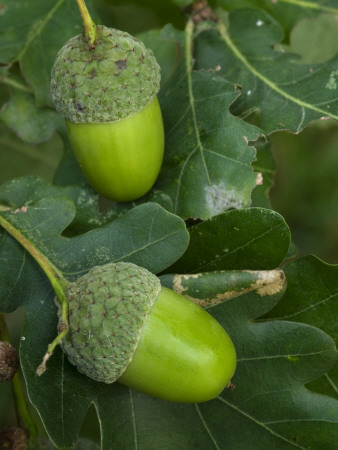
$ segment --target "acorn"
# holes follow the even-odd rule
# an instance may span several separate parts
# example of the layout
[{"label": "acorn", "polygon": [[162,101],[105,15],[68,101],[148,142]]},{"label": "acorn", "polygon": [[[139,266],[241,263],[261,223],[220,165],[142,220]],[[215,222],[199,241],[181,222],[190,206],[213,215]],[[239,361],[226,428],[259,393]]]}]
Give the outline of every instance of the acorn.
[{"label": "acorn", "polygon": [[[88,273],[69,285],[67,291],[69,331],[62,341],[61,345],[70,362],[77,367],[78,371],[97,381],[111,384],[116,381],[157,398],[180,402],[203,402],[216,397],[228,384],[235,370],[236,364],[236,354],[232,341],[224,329],[211,315],[196,304],[170,289],[161,286],[159,279],[147,270],[134,264],[119,262],[94,267]],[[61,306],[59,306],[59,315],[61,324]]]},{"label": "acorn", "polygon": [[67,130],[71,144],[78,162],[90,184],[100,193],[111,200],[128,201],[141,197],[151,189],[160,171],[164,148],[164,133],[162,116],[157,96],[160,86],[160,68],[151,50],[136,38],[127,33],[101,25],[94,25],[83,1],[78,1],[85,26],[83,34],[73,37],[62,47],[57,56],[52,70],[51,83],[51,95],[57,111],[65,117]]},{"label": "acorn", "polygon": [[0,382],[8,381],[12,379],[16,373],[19,367],[19,359],[18,354],[16,350],[9,342],[5,341],[0,341]]}]

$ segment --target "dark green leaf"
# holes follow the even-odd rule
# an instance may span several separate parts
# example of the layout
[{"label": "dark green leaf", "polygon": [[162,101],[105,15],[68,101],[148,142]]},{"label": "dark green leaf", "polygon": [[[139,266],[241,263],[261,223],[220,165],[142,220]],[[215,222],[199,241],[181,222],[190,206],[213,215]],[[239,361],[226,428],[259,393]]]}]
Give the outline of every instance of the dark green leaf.
[{"label": "dark green leaf", "polygon": [[18,90],[15,90],[11,99],[0,112],[0,119],[21,138],[20,139],[28,143],[37,144],[47,141],[51,138],[62,120],[61,116],[52,110],[45,108],[37,108],[34,99],[32,95]]},{"label": "dark green leaf", "polygon": [[194,273],[202,271],[233,269],[272,269],[278,266],[283,260],[288,250],[290,242],[289,230],[283,218],[276,212],[259,208],[231,211],[189,228],[190,236],[190,242],[187,250],[181,258],[171,267],[167,271],[179,273]]},{"label": "dark green leaf", "polygon": [[25,143],[10,130],[4,124],[0,122],[0,166],[2,169],[0,172],[0,183],[4,183],[8,180],[22,176],[28,173],[33,174],[38,174],[47,180],[51,181],[62,154],[63,147],[59,137],[55,134],[51,140],[38,145]]},{"label": "dark green leaf", "polygon": [[[69,198],[73,201],[76,208],[75,216],[64,232],[68,236],[80,234],[103,225],[121,216],[134,207],[147,201],[159,204],[168,211],[172,211],[172,204],[170,198],[164,193],[160,191],[154,190],[138,201],[124,203],[108,202],[108,206],[101,213],[101,205],[102,201],[92,188],[85,182],[75,184],[76,180],[70,185],[55,186],[50,184],[38,177],[28,175],[17,179],[12,179],[0,186],[0,205],[6,206],[13,210],[27,206],[33,205],[38,201],[50,197],[60,196]],[[63,166],[64,171],[65,173],[65,166]]]},{"label": "dark green leaf", "polygon": [[[266,317],[300,322],[315,326],[321,329],[333,337],[336,343],[338,342],[337,315],[338,287],[338,266],[326,264],[314,256],[307,256],[289,264],[285,267],[285,271],[288,281],[288,287],[284,298]],[[324,381],[315,385],[315,388],[335,398],[338,398],[338,364],[326,377]]]},{"label": "dark green leaf", "polygon": [[[0,312],[11,312],[18,308],[27,297],[30,298],[31,291],[34,291],[35,285],[39,285],[40,278],[36,282],[34,274],[37,268],[32,258],[28,256],[26,252],[23,252],[21,245],[16,242],[4,232],[0,230],[0,249],[1,253],[0,264],[0,280],[1,284],[0,291]],[[37,272],[39,277],[40,272]]]},{"label": "dark green leaf", "polygon": [[[333,341],[317,329],[284,321],[256,323],[252,320],[277,303],[283,290],[283,283],[267,283],[265,294],[259,288],[250,290],[250,284],[254,287],[264,272],[252,274],[231,271],[220,273],[181,276],[178,284],[175,276],[172,281],[173,286],[180,285],[186,295],[203,298],[207,291],[211,294],[210,303],[217,302],[208,309],[223,325],[234,341],[238,357],[238,367],[232,381],[236,388],[232,391],[225,390],[217,400],[197,405],[197,411],[211,442],[207,448],[255,449],[270,448],[282,449],[301,448],[336,448],[338,403],[324,396],[314,394],[304,388],[303,383],[318,376],[326,367],[328,357],[331,361],[328,367],[332,366],[336,357]],[[229,299],[225,294],[228,289],[232,295]],[[223,297],[224,303],[216,304]],[[236,285],[235,292],[231,292]]]},{"label": "dark green leaf", "polygon": [[5,0],[0,17],[0,32],[1,36],[0,53],[0,61],[9,65],[19,60],[22,72],[29,85],[33,88],[39,105],[50,104],[49,86],[51,69],[58,50],[71,37],[81,32],[82,27],[80,15],[75,0],[32,0],[26,3],[19,0]]},{"label": "dark green leaf", "polygon": [[87,185],[81,186],[74,184],[66,186],[55,186],[48,183],[38,177],[27,175],[27,176],[11,180],[3,184],[0,188],[0,204],[5,205],[14,210],[27,206],[33,205],[40,200],[50,197],[62,196],[71,199],[76,207],[76,213],[74,218],[67,228],[67,235],[74,233],[79,234],[104,224],[119,216],[115,212],[109,210],[104,213],[99,213],[99,206],[98,195]]},{"label": "dark green leaf", "polygon": [[[64,237],[60,235],[73,219],[75,214],[75,209],[72,201],[63,197],[48,197],[39,201],[32,207],[25,207],[13,212],[3,212],[4,217],[23,233],[32,242],[58,267],[67,279],[74,279],[88,271],[91,267],[113,261],[129,261],[142,266],[155,273],[162,271],[176,260],[185,251],[188,241],[188,235],[183,220],[167,212],[156,204],[149,203],[136,207],[118,219],[102,227],[72,238]],[[4,261],[0,273],[5,274],[7,261]]]},{"label": "dark green leaf", "polygon": [[179,60],[182,58],[179,53],[179,49],[177,43],[174,41],[168,40],[162,37],[162,30],[151,30],[138,35],[138,38],[149,48],[153,51],[157,61],[161,68],[161,88],[166,84],[171,77]]},{"label": "dark green leaf", "polygon": [[254,113],[258,125],[267,133],[280,129],[288,129],[294,132],[300,132],[310,121],[323,117],[330,117],[338,120],[338,98],[336,80],[338,69],[338,56],[323,64],[301,65],[298,56],[275,50],[274,46],[282,40],[283,32],[277,22],[263,11],[252,9],[239,9],[230,13],[228,29],[220,23],[214,30],[203,32],[197,37],[195,50],[196,68],[210,70],[220,67],[219,73],[227,80],[240,85],[242,89],[242,94],[231,110],[234,114],[246,117]]},{"label": "dark green leaf", "polygon": [[255,150],[247,145],[247,140],[255,140],[259,134],[259,130],[230,114],[229,107],[238,95],[234,86],[215,74],[204,72],[192,72],[182,63],[170,81],[161,92],[160,98],[166,133],[166,147],[163,168],[156,186],[171,196],[175,213],[184,218],[192,217],[206,219],[232,208],[242,208],[250,205],[250,194],[256,183],[256,175],[252,169],[251,164],[255,158]]},{"label": "dark green leaf", "polygon": [[329,12],[334,14],[338,14],[338,10],[336,0],[320,0],[314,1],[292,0],[280,0],[276,1],[266,0],[217,0],[225,9],[230,10],[238,8],[253,7],[265,10],[270,14],[282,25],[286,32],[287,32],[300,20],[307,17],[311,17],[320,13],[321,12]]},{"label": "dark green leaf", "polygon": [[54,183],[58,185],[68,185],[75,184],[86,185],[88,184],[84,175],[76,159],[69,140],[68,135],[64,126],[60,131],[60,136],[62,139],[64,147],[63,155],[59,165],[56,170],[54,176]]}]

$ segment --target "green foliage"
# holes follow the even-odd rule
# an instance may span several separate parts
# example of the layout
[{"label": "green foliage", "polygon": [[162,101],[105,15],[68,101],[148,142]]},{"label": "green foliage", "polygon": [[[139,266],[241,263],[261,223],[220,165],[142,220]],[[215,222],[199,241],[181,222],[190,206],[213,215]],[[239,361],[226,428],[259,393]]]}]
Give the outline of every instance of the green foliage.
[{"label": "green foliage", "polygon": [[[35,1],[34,3],[9,0],[5,0],[2,5],[2,10],[0,23],[1,41],[0,48],[1,62],[10,66],[15,62],[19,62],[24,77],[34,92],[38,106],[45,104],[52,105],[49,91],[51,69],[58,50],[73,35],[81,33],[81,26],[75,3],[68,0],[57,0]],[[21,25],[13,27],[13,24]]]},{"label": "green foliage", "polygon": [[[318,327],[332,336],[336,343],[338,342],[338,333],[336,323],[336,306],[338,295],[337,281],[338,271],[338,267],[327,264],[311,255],[297,260],[287,265],[284,270],[288,280],[288,285],[287,290],[282,302],[273,309],[267,316],[290,321],[294,321],[311,324]],[[337,399],[338,369],[337,364],[333,370],[326,374],[323,380],[319,380],[312,385],[315,389],[325,393]]]},{"label": "green foliage", "polygon": [[[318,63],[326,61],[335,56],[338,50],[337,37],[338,37],[337,22],[336,16],[329,14],[321,14],[320,16],[300,21],[293,29],[290,35],[290,51],[294,52],[302,56],[301,62],[305,64]],[[320,47],[316,45],[319,41],[321,43]]]},{"label": "green foliage", "polygon": [[285,31],[288,32],[300,21],[305,18],[309,18],[317,15],[322,12],[329,12],[332,14],[337,14],[338,12],[337,4],[335,0],[319,0],[315,1],[309,0],[280,0],[276,1],[266,0],[218,0],[218,3],[227,10],[231,10],[239,8],[250,8],[252,7],[266,11],[280,23]]},{"label": "green foliage", "polygon": [[[294,225],[304,221],[307,227],[323,227],[324,209],[331,215],[324,228],[330,240],[315,246],[316,250],[337,243],[336,144],[338,110],[337,1],[263,0],[248,1],[216,0],[209,2],[220,21],[191,21],[187,0],[93,1],[88,4],[94,20],[109,26],[125,26],[128,32],[140,32],[140,38],[153,50],[162,70],[160,99],[166,135],[164,166],[154,187],[144,198],[128,203],[111,202],[99,196],[87,183],[73,155],[61,117],[54,111],[49,92],[51,66],[60,47],[72,36],[81,32],[81,19],[74,0],[5,0],[0,8],[1,120],[0,153],[0,214],[36,248],[36,256],[43,254],[67,280],[75,280],[94,266],[114,261],[131,261],[159,275],[162,284],[177,291],[205,307],[220,322],[234,341],[239,363],[232,381],[233,385],[211,402],[193,405],[160,401],[117,384],[106,385],[89,379],[75,369],[57,346],[42,377],[35,374],[49,345],[57,335],[55,292],[41,267],[8,232],[0,228],[0,313],[11,315],[20,307],[25,313],[25,323],[20,342],[20,361],[32,416],[39,430],[39,440],[31,433],[30,448],[80,448],[168,450],[185,449],[338,449],[338,421],[337,310],[338,280],[337,267],[312,256],[297,258],[287,221],[271,207],[270,199],[291,222],[292,238],[303,244]],[[279,194],[272,188],[276,171],[285,190]],[[307,201],[303,201],[297,179],[305,180]],[[278,155],[286,146],[292,169]],[[0,386],[2,402],[10,403],[10,393]],[[0,424],[5,424],[6,408],[0,407]],[[90,405],[94,405],[101,436],[95,436],[97,420]],[[10,334],[20,334],[20,324],[14,324]],[[314,119],[333,119],[308,126]],[[317,152],[306,158],[312,144]],[[337,256],[325,249],[335,263]],[[321,152],[323,144],[330,148]],[[321,153],[330,155],[326,161]]]},{"label": "green foliage", "polygon": [[232,110],[235,114],[245,117],[255,114],[255,121],[266,134],[281,129],[287,129],[299,133],[310,121],[323,117],[338,118],[338,104],[335,84],[338,61],[337,56],[323,64],[303,65],[299,63],[299,58],[295,55],[276,50],[274,47],[281,42],[283,35],[282,29],[274,19],[263,11],[240,9],[229,13],[229,26],[226,30],[221,24],[214,30],[208,30],[201,33],[196,42],[197,68],[211,70],[219,67],[219,74],[224,76],[228,80],[241,85],[242,94],[238,101],[233,106]]},{"label": "green foliage", "polygon": [[234,210],[214,217],[190,228],[190,240],[188,248],[182,257],[168,270],[179,273],[195,273],[214,270],[235,269],[249,270],[262,269],[272,269],[281,264],[288,250],[290,241],[288,228],[282,217],[274,211],[258,208]]},{"label": "green foliage", "polygon": [[0,114],[1,120],[11,129],[18,134],[18,137],[22,140],[29,143],[36,144],[50,140],[56,130],[57,125],[60,121],[60,117],[54,112],[45,108],[37,109],[33,95],[19,90],[16,90],[4,109]]}]

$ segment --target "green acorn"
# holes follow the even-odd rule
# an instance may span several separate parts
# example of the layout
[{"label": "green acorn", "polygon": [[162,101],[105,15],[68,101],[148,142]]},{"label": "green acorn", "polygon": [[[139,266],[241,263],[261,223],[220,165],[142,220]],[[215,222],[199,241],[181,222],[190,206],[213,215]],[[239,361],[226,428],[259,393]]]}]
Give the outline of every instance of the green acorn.
[{"label": "green acorn", "polygon": [[[75,365],[80,372],[95,380],[107,383],[119,382],[155,397],[173,401],[188,402],[199,402],[212,399],[224,389],[235,371],[236,361],[235,349],[229,336],[217,321],[208,313],[200,307],[172,290],[162,287],[158,278],[147,270],[130,263],[110,263],[105,265],[94,267],[85,275],[69,285],[67,290],[69,331],[62,341],[61,345],[71,363]],[[61,318],[61,306],[59,312]]]},{"label": "green acorn", "polygon": [[127,33],[100,25],[94,26],[83,1],[78,1],[85,24],[84,34],[73,37],[62,47],[57,56],[52,70],[51,85],[51,94],[57,111],[65,117],[68,134],[76,157],[85,175],[90,183],[98,192],[111,199],[121,201],[133,200],[143,195],[151,189],[158,175],[162,163],[164,146],[164,134],[162,117],[157,97],[160,86],[160,68],[151,50],[136,38]]}]

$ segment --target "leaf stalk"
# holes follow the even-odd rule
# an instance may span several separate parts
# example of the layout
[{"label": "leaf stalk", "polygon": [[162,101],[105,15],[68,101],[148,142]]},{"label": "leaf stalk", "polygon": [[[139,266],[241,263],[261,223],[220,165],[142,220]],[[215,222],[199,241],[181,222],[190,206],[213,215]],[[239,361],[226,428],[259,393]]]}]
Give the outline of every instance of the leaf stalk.
[{"label": "leaf stalk", "polygon": [[25,92],[32,94],[33,92],[34,91],[27,86],[23,84],[18,81],[8,77],[2,77],[1,79],[0,77],[0,82],[1,82],[8,85],[9,86],[19,90]]},{"label": "leaf stalk", "polygon": [[90,47],[94,47],[98,36],[97,33],[97,28],[90,15],[84,0],[76,0],[82,18],[84,29],[84,35]]},{"label": "leaf stalk", "polygon": [[33,243],[26,238],[23,234],[1,215],[0,216],[0,225],[18,242],[22,245],[40,266],[49,279],[61,303],[66,299],[65,290],[70,282],[64,278],[62,274],[45,255],[43,255],[41,251],[37,249]]},{"label": "leaf stalk", "polygon": [[40,266],[48,278],[56,294],[61,306],[61,320],[59,324],[59,332],[57,336],[49,346],[41,364],[36,371],[38,375],[42,375],[46,369],[46,363],[51,356],[56,346],[59,345],[68,332],[69,328],[68,321],[68,305],[66,291],[67,288],[70,283],[62,274],[56,266],[28,239],[16,228],[0,214],[0,224],[15,240],[21,244]]}]

